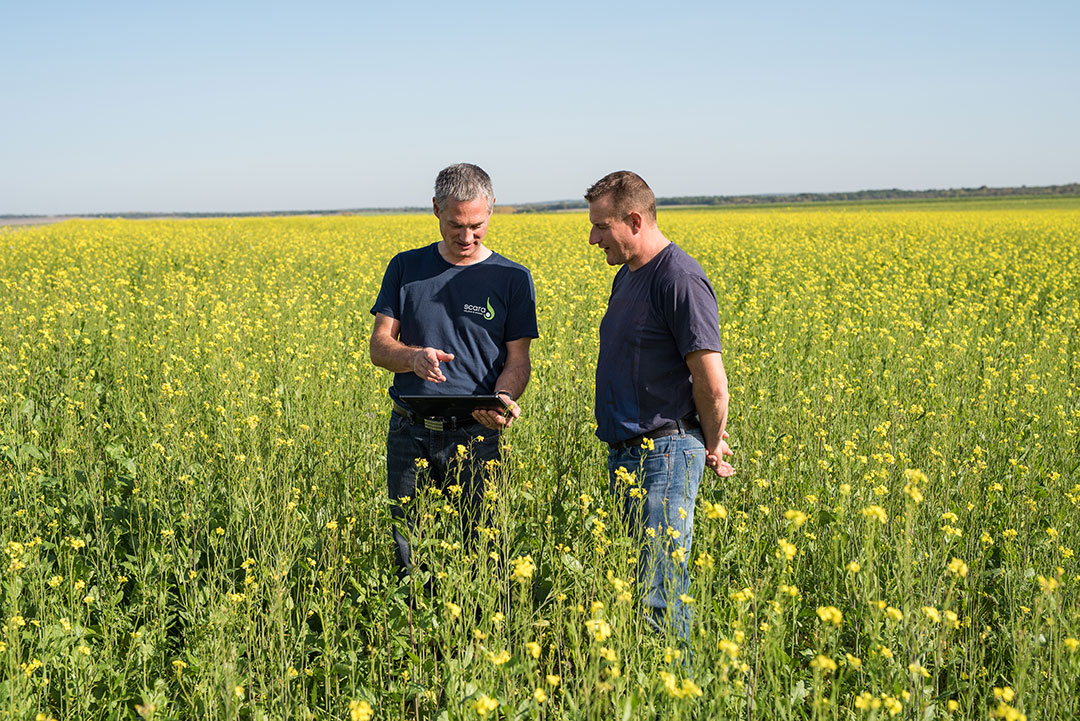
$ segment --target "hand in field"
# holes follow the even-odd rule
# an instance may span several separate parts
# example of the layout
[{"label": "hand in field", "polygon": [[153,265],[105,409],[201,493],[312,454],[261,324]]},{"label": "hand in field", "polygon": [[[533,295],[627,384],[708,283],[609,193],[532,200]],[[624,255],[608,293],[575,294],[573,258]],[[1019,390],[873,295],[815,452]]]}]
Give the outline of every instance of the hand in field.
[{"label": "hand in field", "polygon": [[729,462],[725,460],[724,456],[733,456],[733,452],[725,440],[730,436],[725,430],[722,435],[722,439],[719,443],[715,452],[707,453],[706,460],[706,466],[714,471],[719,477],[731,477],[737,473],[736,469]]}]

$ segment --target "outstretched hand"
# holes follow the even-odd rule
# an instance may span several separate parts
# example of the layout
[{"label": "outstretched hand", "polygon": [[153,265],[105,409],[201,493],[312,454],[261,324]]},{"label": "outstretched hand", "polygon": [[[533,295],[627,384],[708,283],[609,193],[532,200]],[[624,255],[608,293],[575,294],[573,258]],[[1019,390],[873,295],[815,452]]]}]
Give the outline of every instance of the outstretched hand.
[{"label": "outstretched hand", "polygon": [[730,437],[726,431],[722,433],[722,438],[715,450],[706,454],[706,466],[714,471],[719,477],[730,477],[736,474],[736,469],[725,458],[725,456],[733,456],[733,452],[726,441]]},{"label": "outstretched hand", "polygon": [[445,382],[446,378],[439,366],[440,362],[451,362],[454,358],[454,354],[445,352],[439,349],[427,347],[418,349],[412,358],[412,371],[424,381],[439,383]]}]

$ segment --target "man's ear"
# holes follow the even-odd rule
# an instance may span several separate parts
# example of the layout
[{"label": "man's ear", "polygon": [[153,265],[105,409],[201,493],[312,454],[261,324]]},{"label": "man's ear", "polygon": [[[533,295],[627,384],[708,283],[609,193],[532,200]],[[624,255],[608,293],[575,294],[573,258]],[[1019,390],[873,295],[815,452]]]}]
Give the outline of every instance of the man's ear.
[{"label": "man's ear", "polygon": [[439,206],[437,200],[433,197],[432,201],[433,205],[433,210],[434,214],[437,218],[441,217],[439,215]]},{"label": "man's ear", "polygon": [[635,235],[640,232],[643,226],[643,218],[642,214],[636,211],[631,211],[628,216],[628,222]]}]

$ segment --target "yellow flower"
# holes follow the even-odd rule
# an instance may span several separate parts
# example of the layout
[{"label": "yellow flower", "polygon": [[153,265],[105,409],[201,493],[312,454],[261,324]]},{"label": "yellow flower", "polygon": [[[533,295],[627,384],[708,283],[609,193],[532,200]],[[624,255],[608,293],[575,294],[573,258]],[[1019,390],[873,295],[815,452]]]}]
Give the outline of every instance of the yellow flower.
[{"label": "yellow flower", "polygon": [[711,519],[726,519],[728,516],[728,511],[724,506],[718,503],[715,504],[703,499],[702,504],[707,517]]},{"label": "yellow flower", "polygon": [[[459,443],[457,446],[457,456],[459,459],[463,459],[467,457],[468,453],[467,447]],[[486,715],[485,713],[480,715]]]},{"label": "yellow flower", "polygon": [[445,602],[445,608],[447,612],[452,619],[456,619],[460,617],[462,610],[460,606],[452,602]]},{"label": "yellow flower", "polygon": [[499,706],[499,702],[496,700],[491,698],[485,694],[481,694],[481,696],[473,703],[473,707],[476,713],[481,717],[485,717]]},{"label": "yellow flower", "polygon": [[941,618],[940,614],[937,609],[931,606],[922,606],[922,611],[926,617],[935,623],[940,623]]},{"label": "yellow flower", "polygon": [[372,707],[366,700],[351,700],[349,703],[350,721],[370,721],[374,714]]},{"label": "yellow flower", "polygon": [[805,513],[797,510],[790,509],[784,512],[784,517],[797,529],[804,525],[808,518]]},{"label": "yellow flower", "polygon": [[855,698],[854,703],[856,709],[867,711],[874,710],[881,707],[881,701],[879,698],[872,696],[868,691],[864,691]]},{"label": "yellow flower", "polygon": [[545,703],[547,699],[547,695],[543,688],[537,688],[534,690],[533,695],[534,700],[539,704]]},{"label": "yellow flower", "polygon": [[850,574],[857,574],[861,569],[860,564],[856,561],[852,561],[847,564],[846,568]]},{"label": "yellow flower", "polygon": [[236,685],[233,690],[235,698],[242,700],[245,696],[246,690],[243,685]]},{"label": "yellow flower", "polygon": [[655,446],[654,440],[650,438],[644,438],[641,443],[641,447],[643,450],[650,451],[654,450]]},{"label": "yellow flower", "polygon": [[842,623],[842,614],[840,610],[832,606],[824,606],[817,609],[817,614],[820,620],[824,623],[830,623],[838,628]]},{"label": "yellow flower", "polygon": [[966,577],[969,569],[966,563],[961,559],[954,557],[948,565],[948,571],[954,575],[962,578]]},{"label": "yellow flower", "polygon": [[849,653],[845,653],[845,658],[847,665],[851,668],[857,669],[861,667],[861,659]]},{"label": "yellow flower", "polygon": [[541,648],[540,644],[536,642],[530,641],[525,644],[528,655],[535,659],[539,659],[541,652]]},{"label": "yellow flower", "polygon": [[1080,642],[1077,638],[1069,637],[1064,640],[1064,643],[1070,652],[1076,652],[1080,646]]},{"label": "yellow flower", "polygon": [[882,524],[886,524],[888,519],[886,511],[880,506],[874,505],[866,506],[862,511],[862,515],[870,519],[875,519]]},{"label": "yellow flower", "polygon": [[548,674],[545,678],[547,684],[554,688],[560,684],[561,678],[559,675]]},{"label": "yellow flower", "polygon": [[782,537],[778,542],[780,552],[787,561],[792,561],[798,552],[796,546]]},{"label": "yellow flower", "polygon": [[918,661],[910,663],[908,667],[909,672],[914,676],[920,675],[924,678],[929,678],[930,674]]},{"label": "yellow flower", "polygon": [[602,619],[590,619],[584,623],[595,641],[602,642],[610,638],[612,631],[608,623]]},{"label": "yellow flower", "polygon": [[811,667],[819,669],[824,673],[836,672],[837,666],[836,662],[829,657],[821,654],[819,654],[810,663]]},{"label": "yellow flower", "polygon": [[1042,589],[1043,593],[1050,594],[1054,592],[1059,587],[1059,582],[1054,578],[1049,578],[1039,575],[1037,580]]},{"label": "yellow flower", "polygon": [[536,568],[533,560],[531,554],[522,557],[520,556],[511,560],[511,565],[513,569],[512,575],[515,580],[523,583],[529,580],[533,575]]},{"label": "yellow flower", "polygon": [[504,649],[498,653],[488,653],[488,658],[494,665],[499,666],[503,665],[509,661],[511,657],[509,651]]}]

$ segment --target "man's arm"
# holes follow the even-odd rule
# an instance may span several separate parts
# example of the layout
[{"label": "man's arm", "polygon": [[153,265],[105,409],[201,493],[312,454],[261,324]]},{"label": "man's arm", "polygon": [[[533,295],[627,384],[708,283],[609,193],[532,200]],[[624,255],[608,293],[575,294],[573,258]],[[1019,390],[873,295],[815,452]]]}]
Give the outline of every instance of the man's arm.
[{"label": "man's arm", "polygon": [[435,348],[422,348],[409,346],[399,341],[400,323],[396,318],[377,312],[369,345],[369,354],[373,364],[396,373],[412,372],[425,381],[443,383],[446,379],[439,367],[439,363],[453,361],[454,355]]},{"label": "man's arm", "polygon": [[509,427],[521,414],[521,409],[514,400],[520,397],[528,383],[531,373],[531,362],[529,354],[531,338],[526,337],[507,342],[507,355],[503,369],[495,382],[495,391],[509,391],[513,399],[508,398],[504,395],[499,395],[507,404],[506,410],[502,413],[490,410],[478,410],[473,413],[475,419],[489,429],[498,430]]},{"label": "man's arm", "polygon": [[692,375],[693,397],[702,427],[702,431],[707,452],[706,464],[720,476],[727,477],[732,475],[736,472],[733,466],[725,460],[723,456],[731,456],[732,452],[724,440],[727,436],[725,429],[728,411],[728,384],[721,353],[716,351],[700,350],[687,354],[686,361]]}]

